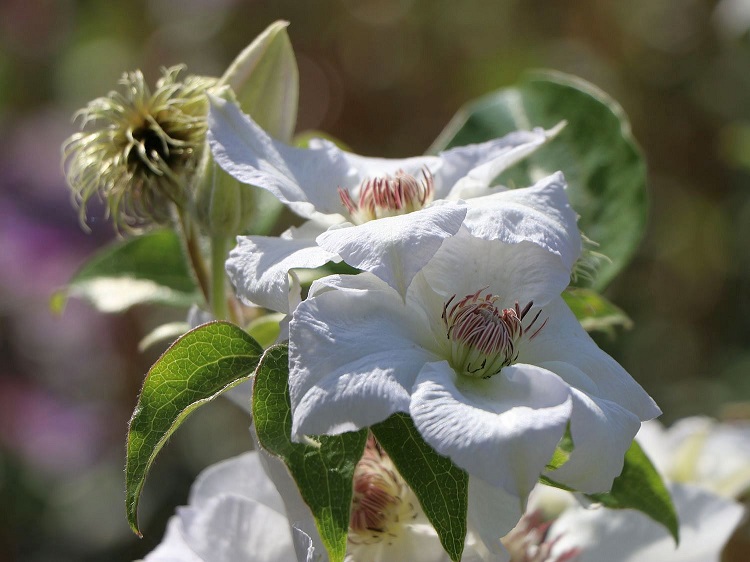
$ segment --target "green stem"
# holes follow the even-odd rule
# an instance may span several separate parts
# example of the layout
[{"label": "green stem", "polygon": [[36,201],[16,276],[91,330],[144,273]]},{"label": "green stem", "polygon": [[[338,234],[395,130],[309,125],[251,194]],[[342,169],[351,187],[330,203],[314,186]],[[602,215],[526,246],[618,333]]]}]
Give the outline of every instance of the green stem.
[{"label": "green stem", "polygon": [[226,291],[225,262],[227,257],[228,245],[228,241],[227,237],[220,235],[214,235],[211,239],[211,304],[214,317],[218,320],[224,320],[228,318]]},{"label": "green stem", "polygon": [[205,262],[201,253],[197,236],[189,218],[180,211],[179,219],[181,230],[186,252],[194,273],[196,280],[207,303],[209,302],[209,282]]}]

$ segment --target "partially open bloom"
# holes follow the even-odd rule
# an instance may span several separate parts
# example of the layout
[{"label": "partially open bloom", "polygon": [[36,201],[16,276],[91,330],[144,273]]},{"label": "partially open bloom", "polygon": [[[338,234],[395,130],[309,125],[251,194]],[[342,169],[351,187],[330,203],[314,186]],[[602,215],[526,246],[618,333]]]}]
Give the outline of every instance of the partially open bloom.
[{"label": "partially open bloom", "polygon": [[[403,479],[388,456],[371,436],[368,442],[364,454],[357,466],[354,474],[352,507],[348,540],[347,562],[389,562],[397,560],[407,560],[411,562],[449,562],[450,558],[444,550],[434,529],[427,519],[416,496]],[[496,537],[487,546],[469,529],[462,561],[494,561],[498,562],[506,560],[506,554]]]},{"label": "partially open bloom", "polygon": [[188,75],[181,78],[182,66],[176,66],[164,70],[152,93],[140,70],[124,74],[120,81],[122,91],[112,91],[107,96],[95,99],[76,114],[81,120],[81,131],[71,136],[62,147],[67,181],[80,205],[81,219],[85,219],[87,201],[96,194],[105,199],[108,211],[118,228],[129,228],[144,223],[165,224],[172,218],[172,205],[184,206],[188,200],[187,183],[199,163],[205,143],[207,104],[206,90],[215,84],[215,79]]},{"label": "partially open bloom", "polygon": [[554,480],[586,492],[607,491],[622,468],[624,455],[643,420],[657,416],[661,411],[629,374],[590,339],[559,295],[569,282],[570,269],[580,250],[575,216],[568,204],[561,175],[555,175],[530,188],[486,196],[482,208],[468,211],[464,226],[444,243],[415,277],[404,297],[371,273],[323,278],[313,284],[308,299],[296,308],[290,326],[290,392],[293,416],[293,439],[309,434],[332,434],[372,425],[397,412],[408,412],[427,443],[474,477],[523,499],[543,472],[564,435],[569,432],[575,447],[566,464],[547,472]]},{"label": "partially open bloom", "polygon": [[239,181],[266,189],[307,221],[302,227],[291,229],[279,238],[257,236],[241,237],[227,264],[227,270],[242,299],[279,311],[288,312],[288,271],[297,268],[314,268],[331,261],[344,261],[352,266],[375,274],[403,295],[416,274],[438,249],[444,240],[457,232],[466,214],[466,205],[457,201],[493,193],[492,183],[501,172],[536,149],[555,134],[557,130],[519,131],[489,142],[450,149],[437,155],[400,159],[369,158],[346,152],[325,140],[312,140],[309,149],[294,148],[272,138],[234,105],[221,99],[212,98],[209,138],[215,161]]}]

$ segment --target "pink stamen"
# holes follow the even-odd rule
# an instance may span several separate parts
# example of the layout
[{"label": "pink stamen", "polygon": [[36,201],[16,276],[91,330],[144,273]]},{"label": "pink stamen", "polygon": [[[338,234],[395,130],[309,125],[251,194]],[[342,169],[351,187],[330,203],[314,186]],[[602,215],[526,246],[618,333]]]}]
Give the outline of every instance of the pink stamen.
[{"label": "pink stamen", "polygon": [[[499,297],[490,294],[482,295],[486,287],[455,302],[456,295],[452,296],[444,305],[441,317],[445,325],[447,338],[452,342],[452,359],[455,367],[465,374],[486,378],[495,374],[503,367],[512,364],[518,357],[517,344],[520,339],[529,333],[541,314],[540,309],[528,325],[524,326],[523,321],[533,306],[533,301],[528,302],[522,311],[517,301],[513,307],[500,310],[495,304]],[[544,322],[528,339],[533,339],[544,327],[549,319]]]},{"label": "pink stamen", "polygon": [[422,181],[418,180],[416,177],[401,170],[397,171],[394,177],[388,175],[363,181],[359,189],[359,196],[356,204],[347,189],[338,188],[338,192],[343,205],[354,222],[359,224],[373,219],[403,214],[421,209],[432,200],[434,189],[434,179],[431,173],[425,167],[422,171]]}]

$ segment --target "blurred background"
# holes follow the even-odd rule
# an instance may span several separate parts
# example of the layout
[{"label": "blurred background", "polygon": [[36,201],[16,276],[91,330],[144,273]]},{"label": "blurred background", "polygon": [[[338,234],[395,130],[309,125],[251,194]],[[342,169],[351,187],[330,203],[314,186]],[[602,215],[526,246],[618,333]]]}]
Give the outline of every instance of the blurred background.
[{"label": "blurred background", "polygon": [[750,0],[658,0],[551,2],[541,0],[453,2],[442,0],[126,0],[4,0],[0,5],[0,450],[0,561],[126,561],[141,557],[160,540],[167,516],[185,500],[194,475],[209,463],[249,448],[248,418],[226,400],[210,405],[190,418],[162,453],[145,487],[141,515],[145,539],[139,540],[130,533],[124,515],[123,471],[126,425],[146,371],[161,350],[140,354],[136,346],[143,335],[165,318],[184,319],[183,312],[140,308],[119,316],[103,316],[84,303],[71,301],[61,317],[49,313],[48,298],[94,250],[115,237],[100,208],[90,207],[90,234],[82,232],[60,168],[60,143],[75,130],[70,120],[74,111],[114,88],[123,71],[141,68],[152,85],[161,67],[184,62],[191,73],[219,76],[237,53],[274,19],[290,19],[289,33],[298,58],[301,86],[298,130],[317,128],[344,140],[356,153],[402,157],[424,152],[462,103],[515,81],[526,69],[544,67],[574,73],[600,86],[623,105],[649,162],[651,205],[649,227],[637,257],[605,293],[632,317],[636,328],[598,341],[658,400],[667,423],[685,415],[743,416],[750,390]]}]

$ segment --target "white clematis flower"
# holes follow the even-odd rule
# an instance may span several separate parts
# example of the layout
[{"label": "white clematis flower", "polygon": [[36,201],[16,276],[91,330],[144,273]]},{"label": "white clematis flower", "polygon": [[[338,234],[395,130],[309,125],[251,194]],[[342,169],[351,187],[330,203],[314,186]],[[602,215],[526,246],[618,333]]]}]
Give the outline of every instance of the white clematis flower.
[{"label": "white clematis flower", "polygon": [[575,562],[720,562],[722,550],[743,518],[744,507],[732,499],[747,490],[748,481],[750,429],[746,423],[722,424],[703,416],[681,419],[667,430],[657,421],[645,422],[637,436],[638,441],[665,478],[678,516],[680,541],[678,546],[667,530],[641,512],[629,509],[615,510],[576,501],[573,494],[539,485],[532,492],[527,513],[547,520],[541,542],[548,551],[552,562],[558,560],[567,553],[576,552]]},{"label": "white clematis flower", "polygon": [[325,140],[312,140],[309,149],[295,148],[273,139],[235,105],[221,98],[211,98],[209,139],[216,162],[239,181],[266,189],[308,221],[300,228],[292,228],[280,237],[249,236],[240,238],[226,265],[228,273],[242,300],[287,313],[297,301],[298,288],[289,286],[288,272],[296,268],[313,268],[342,260],[353,267],[373,273],[403,295],[415,275],[439,248],[444,240],[457,232],[466,214],[466,206],[459,200],[490,194],[492,181],[504,170],[536,149],[557,133],[560,127],[550,130],[519,131],[493,141],[451,149],[437,155],[400,159],[369,158],[346,152]]},{"label": "white clematis flower", "polygon": [[671,481],[695,484],[727,498],[737,498],[750,489],[750,423],[746,422],[722,423],[706,417],[688,417],[680,420],[666,429],[657,421],[645,423],[638,434],[639,441],[658,469]]},{"label": "white clematis flower", "polygon": [[577,548],[576,562],[697,562],[720,562],[722,550],[743,517],[744,511],[741,505],[695,486],[671,483],[668,487],[673,499],[679,520],[680,544],[676,545],[674,540],[666,529],[641,512],[629,509],[618,510],[602,508],[587,508],[579,505],[565,511],[550,529],[547,540],[553,543],[552,555],[561,554]]},{"label": "white clematis flower", "polygon": [[[258,452],[251,452],[209,467],[198,478],[192,488],[188,506],[180,508],[170,520],[162,543],[145,558],[143,562],[290,562],[296,560],[307,562],[324,562],[327,558],[315,529],[311,514],[304,504],[288,473],[279,460]],[[414,562],[450,562],[433,527],[428,522],[414,494],[399,475],[389,458],[371,439],[355,471],[353,486],[353,499],[346,562],[391,562],[395,560]],[[470,529],[461,562],[508,562],[508,554],[497,539],[492,541],[492,553]],[[510,518],[518,518],[521,514],[509,513]]]},{"label": "white clematis flower", "polygon": [[[410,284],[404,298],[375,275],[364,273],[354,276],[333,276],[314,282],[307,300],[296,308],[290,326],[290,392],[293,415],[292,438],[301,439],[308,434],[333,434],[373,425],[397,412],[408,412],[425,440],[439,453],[449,457],[472,477],[523,499],[531,490],[569,427],[575,448],[568,462],[549,475],[555,480],[586,493],[607,490],[622,468],[624,454],[643,421],[661,414],[654,402],[618,363],[596,346],[560,297],[580,248],[574,215],[568,204],[559,174],[527,190],[516,190],[487,197],[483,206],[467,214],[466,225],[444,243]],[[472,229],[487,238],[471,235]]]},{"label": "white clematis flower", "polygon": [[162,543],[144,558],[144,562],[281,562],[298,560],[295,544],[296,539],[300,553],[299,560],[315,561],[311,538],[290,524],[282,498],[264,471],[259,453],[251,452],[216,464],[203,471],[192,486],[188,506],[177,508],[177,514],[170,519]]}]

